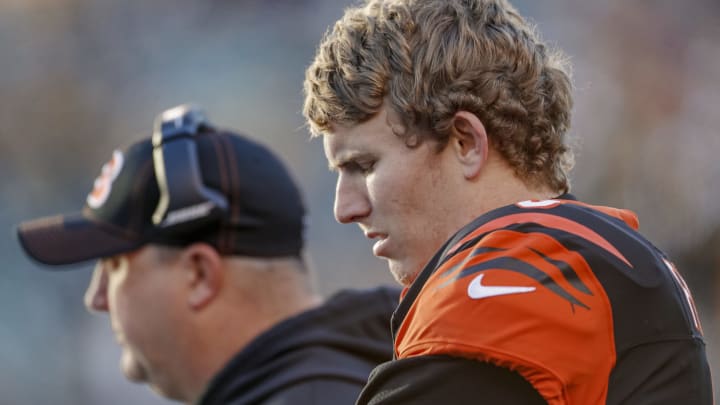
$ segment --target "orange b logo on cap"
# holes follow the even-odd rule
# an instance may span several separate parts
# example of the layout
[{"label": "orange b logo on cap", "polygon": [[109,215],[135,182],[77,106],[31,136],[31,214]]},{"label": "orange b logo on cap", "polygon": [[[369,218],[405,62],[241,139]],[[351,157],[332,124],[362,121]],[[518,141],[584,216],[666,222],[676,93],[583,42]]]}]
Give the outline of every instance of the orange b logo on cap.
[{"label": "orange b logo on cap", "polygon": [[96,209],[100,207],[104,204],[108,197],[112,188],[112,182],[116,179],[122,168],[124,161],[123,154],[118,150],[113,151],[111,160],[102,166],[101,173],[94,182],[94,188],[87,197],[86,201],[89,207]]}]

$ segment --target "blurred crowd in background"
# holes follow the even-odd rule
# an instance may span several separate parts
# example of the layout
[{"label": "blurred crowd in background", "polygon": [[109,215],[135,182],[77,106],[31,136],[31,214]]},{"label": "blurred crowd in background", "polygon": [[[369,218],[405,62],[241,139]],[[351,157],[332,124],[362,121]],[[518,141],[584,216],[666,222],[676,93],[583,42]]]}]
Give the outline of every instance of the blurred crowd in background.
[{"label": "blurred crowd in background", "polygon": [[[106,318],[86,314],[81,301],[93,263],[78,271],[43,271],[20,252],[14,228],[20,220],[80,209],[92,183],[113,149],[149,135],[154,117],[161,110],[187,101],[203,105],[214,122],[241,131],[275,149],[289,165],[302,187],[309,212],[307,223],[307,253],[316,270],[316,286],[326,296],[342,287],[393,284],[384,263],[372,257],[370,244],[354,226],[341,226],[333,220],[334,175],[328,171],[320,140],[311,140],[301,115],[303,75],[322,34],[349,3],[338,0],[129,0],[5,0],[0,3],[0,258],[0,404],[166,404],[143,387],[126,382],[118,367],[119,352]],[[545,39],[565,50],[574,65],[575,105],[571,137],[577,149],[572,191],[584,201],[633,209],[640,217],[641,230],[660,247],[671,254],[694,293],[704,326],[719,393],[720,331],[720,157],[720,4],[717,0],[671,1],[516,0],[512,3],[536,24]]]}]

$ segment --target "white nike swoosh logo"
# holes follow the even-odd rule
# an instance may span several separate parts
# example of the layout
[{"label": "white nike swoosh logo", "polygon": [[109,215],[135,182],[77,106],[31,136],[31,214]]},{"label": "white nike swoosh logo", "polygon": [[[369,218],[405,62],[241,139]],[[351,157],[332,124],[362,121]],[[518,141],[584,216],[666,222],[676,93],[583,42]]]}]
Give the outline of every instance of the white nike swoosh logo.
[{"label": "white nike swoosh logo", "polygon": [[511,286],[487,286],[482,284],[482,280],[485,274],[480,274],[472,280],[468,286],[468,296],[473,299],[480,299],[490,297],[503,295],[525,293],[534,291],[537,288],[533,287]]}]

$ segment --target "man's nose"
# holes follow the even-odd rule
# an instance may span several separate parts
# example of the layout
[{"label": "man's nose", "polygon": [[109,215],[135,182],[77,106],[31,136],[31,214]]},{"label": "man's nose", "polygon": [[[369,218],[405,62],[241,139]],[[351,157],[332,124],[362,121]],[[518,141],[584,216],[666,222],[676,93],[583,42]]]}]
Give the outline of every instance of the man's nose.
[{"label": "man's nose", "polygon": [[107,285],[107,275],[100,260],[96,265],[90,282],[84,296],[84,303],[89,312],[108,312]]},{"label": "man's nose", "polygon": [[340,174],[337,181],[334,208],[334,214],[337,221],[345,224],[353,222],[357,222],[369,215],[371,210],[371,206],[367,194],[367,188],[357,179],[350,179],[342,174]]}]

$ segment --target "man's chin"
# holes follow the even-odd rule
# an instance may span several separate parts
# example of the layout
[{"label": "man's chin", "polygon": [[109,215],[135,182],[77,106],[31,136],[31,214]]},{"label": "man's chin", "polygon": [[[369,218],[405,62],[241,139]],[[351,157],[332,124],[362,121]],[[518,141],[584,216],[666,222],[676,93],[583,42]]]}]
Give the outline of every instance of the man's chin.
[{"label": "man's chin", "polygon": [[121,361],[121,368],[124,374],[128,380],[139,383],[146,382],[148,378],[146,370],[129,351],[125,349],[122,354]]},{"label": "man's chin", "polygon": [[409,271],[402,266],[398,263],[388,259],[388,265],[391,273],[395,280],[400,284],[405,287],[409,287],[413,282],[417,276],[418,272],[416,271]]},{"label": "man's chin", "polygon": [[175,401],[184,402],[192,402],[180,394],[183,392],[171,389],[172,385],[167,384],[168,381],[162,382],[158,380],[158,374],[150,375],[149,369],[145,366],[128,350],[124,348],[121,359],[121,369],[128,380],[135,383],[142,383],[147,384],[150,389],[159,395]]}]

